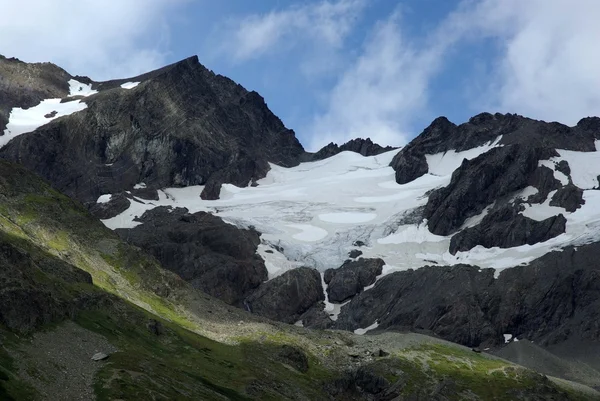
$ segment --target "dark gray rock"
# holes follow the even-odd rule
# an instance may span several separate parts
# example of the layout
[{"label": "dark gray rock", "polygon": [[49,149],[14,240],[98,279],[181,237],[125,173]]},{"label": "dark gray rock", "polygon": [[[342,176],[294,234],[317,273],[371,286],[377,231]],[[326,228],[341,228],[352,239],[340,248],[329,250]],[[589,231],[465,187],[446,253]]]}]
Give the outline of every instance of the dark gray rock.
[{"label": "dark gray rock", "polygon": [[328,314],[324,310],[325,306],[323,302],[318,302],[312,307],[307,311],[300,316],[298,320],[301,320],[303,324],[303,327],[314,329],[324,330],[333,326],[333,322]]},{"label": "dark gray rock", "polygon": [[556,206],[564,208],[567,212],[574,212],[584,204],[585,204],[585,200],[583,198],[583,190],[577,187],[571,183],[569,184],[558,189],[558,190],[552,198],[549,204],[551,206]]},{"label": "dark gray rock", "polygon": [[450,184],[446,187],[435,190],[430,195],[424,213],[428,221],[429,230],[433,233],[439,235],[448,235],[454,232],[464,223],[466,219],[481,213],[483,209],[498,199],[528,186],[531,176],[538,168],[538,162],[557,155],[555,150],[547,148],[534,148],[515,144],[492,149],[485,154],[471,160],[464,160],[459,168],[453,173]]},{"label": "dark gray rock", "polygon": [[381,259],[370,259],[360,258],[359,260],[347,262],[337,269],[328,269],[325,273],[325,281],[328,285],[327,290],[328,295],[331,302],[341,303],[350,298],[363,291],[364,287],[368,286],[374,283],[377,276],[382,273],[382,268],[386,263]]},{"label": "dark gray rock", "polygon": [[40,127],[36,132],[17,137],[0,151],[0,157],[20,162],[51,182],[57,189],[85,203],[93,202],[102,194],[131,190],[136,183],[145,182],[152,189],[177,186],[206,185],[202,198],[217,199],[222,182],[243,186],[265,176],[269,168],[269,162],[284,166],[293,166],[298,164],[305,152],[292,131],[287,129],[279,119],[271,113],[262,97],[255,92],[249,92],[229,79],[215,74],[199,64],[196,56],[147,74],[127,80],[141,82],[134,90],[123,90],[116,85],[121,81],[94,84],[100,92],[85,99],[88,108]]},{"label": "dark gray rock", "polygon": [[556,164],[555,169],[560,172],[561,172],[568,177],[570,177],[571,171],[570,167],[567,161],[566,160],[562,160]]},{"label": "dark gray rock", "polygon": [[549,168],[545,166],[538,166],[529,177],[529,185],[534,187],[539,191],[535,194],[530,196],[526,201],[530,203],[542,203],[546,201],[549,193],[561,187],[561,182],[554,177],[554,172]]},{"label": "dark gray rock", "polygon": [[159,207],[144,213],[138,220],[143,223],[131,229],[122,229],[116,230],[122,239],[145,250],[157,258],[164,267],[174,272],[197,288],[230,304],[241,306],[245,297],[267,279],[267,272],[263,260],[255,254],[260,241],[257,231],[239,229],[210,214],[202,212],[191,214],[185,208],[178,208],[171,211],[166,207]]},{"label": "dark gray rock", "polygon": [[455,150],[458,152],[484,145],[502,135],[501,144],[506,145],[520,144],[526,147],[542,147],[556,149],[565,149],[581,151],[595,151],[594,141],[599,134],[594,129],[597,124],[597,118],[582,119],[576,127],[569,127],[555,122],[551,123],[529,119],[515,114],[497,114],[483,113],[473,117],[466,123],[457,126],[444,117],[438,118],[418,136],[414,139],[395,156],[391,164],[396,172],[396,181],[400,184],[405,184],[427,173],[428,169],[425,155]]},{"label": "dark gray rock", "polygon": [[51,98],[62,98],[68,95],[69,91],[68,81],[72,77],[65,71],[52,63],[26,63],[14,58],[6,58],[0,55],[0,136],[3,135],[12,108],[17,107],[26,109],[39,104],[41,100]]},{"label": "dark gray rock", "polygon": [[380,279],[372,289],[356,296],[343,309],[334,327],[352,330],[370,325],[375,317],[379,324],[378,329],[394,329],[418,331],[437,335],[445,339],[471,347],[504,344],[502,334],[509,333],[519,338],[525,338],[542,345],[581,340],[600,341],[600,268],[597,263],[597,256],[600,252],[600,242],[550,253],[534,261],[528,266],[519,266],[501,271],[498,278],[494,280],[494,270],[462,265],[453,266],[425,267],[419,269],[393,273]]},{"label": "dark gray rock", "polygon": [[307,154],[305,157],[306,161],[315,161],[322,160],[340,153],[344,151],[350,151],[361,154],[363,156],[373,156],[396,149],[390,146],[383,147],[373,142],[370,138],[364,139],[360,138],[356,138],[340,146],[334,143],[330,143],[312,155]]},{"label": "dark gray rock", "polygon": [[355,249],[351,250],[348,254],[350,258],[355,259],[362,255],[363,253],[362,251]]},{"label": "dark gray rock", "polygon": [[480,272],[478,267],[462,265],[452,267],[439,266],[392,273],[380,279],[372,289],[355,296],[349,304],[344,307],[334,327],[342,329],[354,329],[371,325],[376,318],[379,324],[378,329],[387,328],[397,328],[403,330],[423,331],[430,334],[434,334],[461,344],[478,345],[483,341],[501,336],[494,327],[488,311],[496,307],[491,296],[494,280],[494,271],[486,268]]},{"label": "dark gray rock", "polygon": [[293,323],[299,320],[300,316],[317,304],[324,300],[324,295],[320,275],[315,269],[304,267],[291,270],[271,280],[264,283],[245,300],[251,312],[271,319],[288,323]]},{"label": "dark gray rock", "polygon": [[140,188],[138,189],[132,189],[130,192],[132,196],[146,200],[151,200],[158,201],[159,199],[158,191],[156,189],[146,188]]},{"label": "dark gray rock", "polygon": [[566,219],[562,214],[548,218],[542,221],[537,221],[524,216],[514,207],[506,206],[489,212],[478,225],[464,229],[453,236],[450,243],[449,252],[454,255],[459,251],[467,251],[479,245],[489,248],[496,247],[509,248],[527,244],[531,245],[549,240],[565,232],[566,226]]},{"label": "dark gray rock", "polygon": [[112,195],[110,201],[103,203],[96,203],[92,205],[89,210],[91,214],[99,219],[108,219],[116,216],[123,212],[129,208],[132,203],[124,193],[119,194]]}]

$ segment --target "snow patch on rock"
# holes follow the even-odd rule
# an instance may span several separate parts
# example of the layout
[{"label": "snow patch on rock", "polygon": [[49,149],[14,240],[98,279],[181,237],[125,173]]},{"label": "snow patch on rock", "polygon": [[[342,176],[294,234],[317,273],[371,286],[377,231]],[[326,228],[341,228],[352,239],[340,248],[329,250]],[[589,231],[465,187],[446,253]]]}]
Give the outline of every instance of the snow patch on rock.
[{"label": "snow patch on rock", "polygon": [[121,88],[126,89],[132,89],[136,87],[141,83],[139,82],[126,82],[121,85]]},{"label": "snow patch on rock", "polygon": [[91,84],[86,84],[78,81],[74,79],[68,81],[70,87],[70,91],[69,96],[82,96],[86,97],[98,93],[98,91],[93,89]]},{"label": "snow patch on rock", "polygon": [[27,109],[17,108],[12,109],[9,116],[9,121],[4,131],[4,135],[0,137],[0,147],[5,146],[9,141],[18,136],[26,133],[31,132],[57,118],[75,113],[84,109],[88,106],[80,100],[61,103],[61,99],[45,99],[37,105]]}]

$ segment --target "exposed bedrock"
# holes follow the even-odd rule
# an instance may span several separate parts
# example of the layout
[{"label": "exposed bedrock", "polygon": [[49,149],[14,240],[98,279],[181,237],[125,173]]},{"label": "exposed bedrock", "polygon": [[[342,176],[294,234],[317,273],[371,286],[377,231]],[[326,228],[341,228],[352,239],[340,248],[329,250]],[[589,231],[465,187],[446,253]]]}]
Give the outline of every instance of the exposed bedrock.
[{"label": "exposed bedrock", "polygon": [[499,344],[503,342],[503,334],[507,333],[519,338],[525,338],[542,345],[556,344],[568,340],[585,339],[595,341],[600,340],[600,268],[597,263],[597,256],[600,252],[600,244],[595,243],[548,254],[534,261],[528,266],[519,266],[504,270],[494,280],[494,270],[465,265],[428,267],[393,273],[380,279],[373,288],[354,297],[350,303],[343,308],[335,327],[350,330],[367,327],[377,321],[380,329],[391,329],[423,331],[469,346],[477,346],[481,344]]},{"label": "exposed bedrock", "polygon": [[246,299],[246,303],[251,312],[271,319],[291,323],[295,323],[306,312],[313,307],[323,310],[324,295],[320,275],[317,270],[311,268],[303,267],[287,271],[281,275],[263,284]]},{"label": "exposed bedrock", "polygon": [[538,168],[538,162],[557,155],[555,150],[547,148],[534,148],[523,145],[514,144],[492,149],[486,153],[471,160],[464,159],[460,167],[453,172],[450,185],[433,191],[430,195],[425,210],[425,216],[428,220],[428,227],[431,232],[438,235],[449,235],[461,227],[467,218],[480,214],[487,206],[504,196],[511,194],[528,186],[532,176]]},{"label": "exposed bedrock", "polygon": [[0,151],[0,157],[19,162],[50,181],[59,190],[85,203],[93,202],[102,194],[122,192],[141,182],[154,189],[177,186],[206,185],[203,199],[217,199],[222,182],[243,186],[265,176],[269,168],[269,162],[284,166],[296,166],[305,152],[295,136],[268,108],[263,98],[255,92],[249,92],[228,78],[213,73],[201,65],[196,56],[130,80],[142,82],[134,89],[126,90],[110,83],[92,83],[101,92],[85,98],[87,109],[51,122],[32,133],[16,137]]},{"label": "exposed bedrock", "polygon": [[67,291],[68,285],[79,284],[83,286],[92,284],[92,278],[90,274],[81,270],[46,252],[41,248],[32,248],[28,251],[22,249],[22,239],[3,232],[0,235],[0,280],[2,284],[0,292],[0,323],[4,327],[16,332],[29,333],[45,325],[62,321],[73,317],[82,310],[98,307],[110,301],[109,297],[96,292],[80,293],[75,297]]},{"label": "exposed bedrock", "polygon": [[164,207],[158,207],[143,214],[139,220],[142,224],[130,229],[118,229],[117,232],[124,240],[145,250],[154,256],[168,269],[176,273],[197,288],[230,304],[243,306],[243,300],[267,278],[267,271],[263,260],[255,253],[260,242],[259,233],[253,230],[240,229],[224,222],[218,217],[202,212],[191,214],[184,208],[171,209]]},{"label": "exposed bedrock", "polygon": [[467,251],[479,245],[489,248],[495,247],[510,248],[525,245],[533,245],[537,243],[544,242],[565,232],[567,219],[561,214],[550,217],[542,221],[533,220],[520,214],[517,208],[507,205],[491,212],[486,215],[480,224],[460,231],[451,238],[449,252],[454,255],[459,251]]},{"label": "exposed bedrock", "polygon": [[51,63],[26,63],[14,58],[6,58],[0,55],[0,136],[4,134],[10,113],[13,107],[28,108],[36,105],[42,100],[50,98],[61,98],[69,95],[69,86],[68,82],[71,76],[61,68]]},{"label": "exposed bedrock", "polygon": [[356,261],[348,261],[340,267],[336,269],[328,269],[324,274],[324,280],[327,285],[327,290],[329,301],[337,303],[341,303],[363,291],[364,288],[374,283],[378,275],[382,274],[382,268],[386,263],[381,259],[369,259],[361,258]]},{"label": "exposed bedrock", "polygon": [[445,117],[440,117],[436,119],[418,136],[414,139],[397,154],[390,164],[396,172],[396,181],[400,184],[405,184],[427,173],[428,169],[425,155],[439,153],[454,150],[458,152],[478,147],[494,140],[502,134],[501,145],[521,144],[530,147],[540,147],[581,151],[595,151],[594,139],[600,139],[600,118],[596,117],[583,118],[575,127],[569,127],[555,122],[549,123],[526,118],[515,114],[499,114],[482,113],[473,117],[466,123],[457,126]]},{"label": "exposed bedrock", "polygon": [[574,212],[586,203],[583,197],[583,190],[570,183],[558,189],[554,195],[549,203],[550,206],[556,206],[564,208],[567,212]]}]

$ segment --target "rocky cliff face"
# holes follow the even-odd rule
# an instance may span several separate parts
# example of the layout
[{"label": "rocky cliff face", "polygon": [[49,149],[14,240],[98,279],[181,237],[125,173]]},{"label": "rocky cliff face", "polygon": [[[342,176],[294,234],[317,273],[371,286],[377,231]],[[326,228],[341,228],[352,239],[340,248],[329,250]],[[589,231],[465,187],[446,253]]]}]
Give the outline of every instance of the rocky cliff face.
[{"label": "rocky cliff face", "polygon": [[[218,197],[221,184],[226,182],[245,187],[265,175],[269,168],[269,162],[285,166],[297,165],[304,151],[291,130],[287,129],[280,120],[269,111],[263,98],[255,92],[249,92],[229,79],[215,74],[200,65],[195,56],[154,72],[130,79],[91,84],[99,93],[85,98],[87,109],[56,120],[40,128],[34,133],[18,137],[0,151],[0,157],[19,162],[52,182],[56,188],[85,203],[94,202],[102,193],[113,193],[131,189],[138,183],[143,182],[150,188],[196,185],[206,185],[202,197],[213,200]],[[141,82],[134,89],[124,89],[119,85],[126,81]],[[26,99],[30,102],[47,94],[48,90]],[[62,92],[55,88],[50,96],[62,95],[66,88],[61,86]],[[67,77],[55,74],[52,81],[59,81]],[[5,107],[16,107],[17,103],[8,101]]]},{"label": "rocky cliff face", "polygon": [[263,261],[255,252],[260,241],[259,234],[252,230],[241,230],[210,214],[202,212],[191,214],[185,209],[168,210],[167,208],[157,208],[143,214],[139,219],[142,224],[132,229],[120,229],[116,231],[125,241],[142,248],[155,257],[167,268],[174,272],[197,288],[228,303],[242,307],[244,298],[254,289],[267,279],[267,271]]},{"label": "rocky cliff face", "polygon": [[69,92],[69,86],[68,82],[71,77],[66,71],[51,63],[26,63],[14,58],[6,58],[0,54],[0,136],[4,135],[4,131],[9,120],[9,116],[13,107],[28,108],[37,105],[41,100],[52,98],[64,98]]},{"label": "rocky cliff face", "polygon": [[396,170],[396,181],[400,184],[408,183],[421,176],[427,172],[427,163],[425,155],[444,152],[452,150],[459,152],[481,146],[502,136],[500,144],[504,145],[519,144],[531,147],[554,149],[558,148],[563,149],[583,151],[595,151],[594,140],[600,138],[600,118],[596,117],[582,119],[575,127],[568,127],[559,123],[549,123],[530,119],[514,114],[497,114],[483,113],[472,118],[466,123],[457,126],[444,117],[439,117],[418,136],[399,152],[390,165]]},{"label": "rocky cliff face", "polygon": [[350,329],[370,326],[375,320],[379,324],[378,329],[393,329],[422,331],[432,333],[452,341],[471,346],[491,346],[504,343],[504,334],[546,345],[561,343],[568,339],[600,341],[599,317],[600,313],[600,271],[595,261],[600,250],[600,244],[596,243],[548,254],[526,266],[520,266],[505,270],[495,279],[493,270],[464,265],[450,267],[434,266],[390,274],[379,280],[373,288],[358,295],[344,308],[335,327]]}]

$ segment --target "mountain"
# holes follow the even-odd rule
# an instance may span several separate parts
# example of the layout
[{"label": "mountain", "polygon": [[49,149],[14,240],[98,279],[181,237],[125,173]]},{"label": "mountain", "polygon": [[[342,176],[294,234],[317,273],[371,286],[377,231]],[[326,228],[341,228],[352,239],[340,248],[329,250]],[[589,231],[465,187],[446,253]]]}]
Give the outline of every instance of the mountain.
[{"label": "mountain", "polygon": [[[504,391],[512,399],[529,399],[533,396],[575,400],[595,396],[590,389],[547,378],[527,369],[433,338],[415,334],[387,334],[368,338],[343,332],[323,332],[268,321],[227,305],[197,291],[176,276],[161,269],[157,261],[121,241],[77,203],[60,194],[24,168],[1,161],[0,166],[0,275],[2,286],[0,293],[0,395],[6,400],[97,399],[197,399],[216,400],[313,399],[384,400],[404,396],[443,400],[452,395],[476,394],[484,399],[497,391]],[[487,384],[489,370],[502,371],[491,391]],[[97,354],[108,359],[97,361],[90,359]],[[436,361],[424,364],[413,358]]]},{"label": "mountain", "polygon": [[[4,126],[0,146],[0,206],[0,264],[3,277],[0,292],[0,374],[0,395],[17,399],[89,399],[374,399],[600,399],[590,387],[600,388],[598,271],[594,260],[599,251],[599,118],[585,118],[575,127],[532,120],[517,115],[481,114],[458,126],[441,117],[401,150],[380,146],[365,138],[339,145],[331,144],[313,154],[305,152],[292,131],[270,112],[261,96],[205,69],[194,57],[137,77],[104,82],[71,75],[53,64],[31,64],[0,58],[0,112]],[[109,355],[103,362],[89,360],[97,351]],[[534,369],[539,373],[497,358],[493,353]]]},{"label": "mountain", "polygon": [[[85,203],[94,201],[102,194],[127,190],[142,181],[154,189],[174,186],[205,185],[203,198],[215,199],[223,182],[244,186],[264,176],[268,170],[268,161],[289,167],[297,165],[304,150],[295,137],[267,107],[262,97],[255,92],[249,92],[229,79],[215,74],[203,67],[195,56],[151,73],[128,79],[98,83],[85,78],[70,77],[71,90],[68,95],[65,81],[61,89],[51,93],[51,97],[61,97],[48,113],[60,112],[75,102],[85,103],[81,111],[55,120],[37,129],[33,135],[17,136],[9,128],[4,137],[16,137],[2,149],[2,157],[20,162],[50,181],[61,191]],[[32,84],[32,98],[16,99],[11,107],[29,106],[51,82],[66,78],[64,71],[42,65]],[[19,69],[23,63],[3,58],[1,70]],[[21,90],[9,85],[8,92]]]}]

